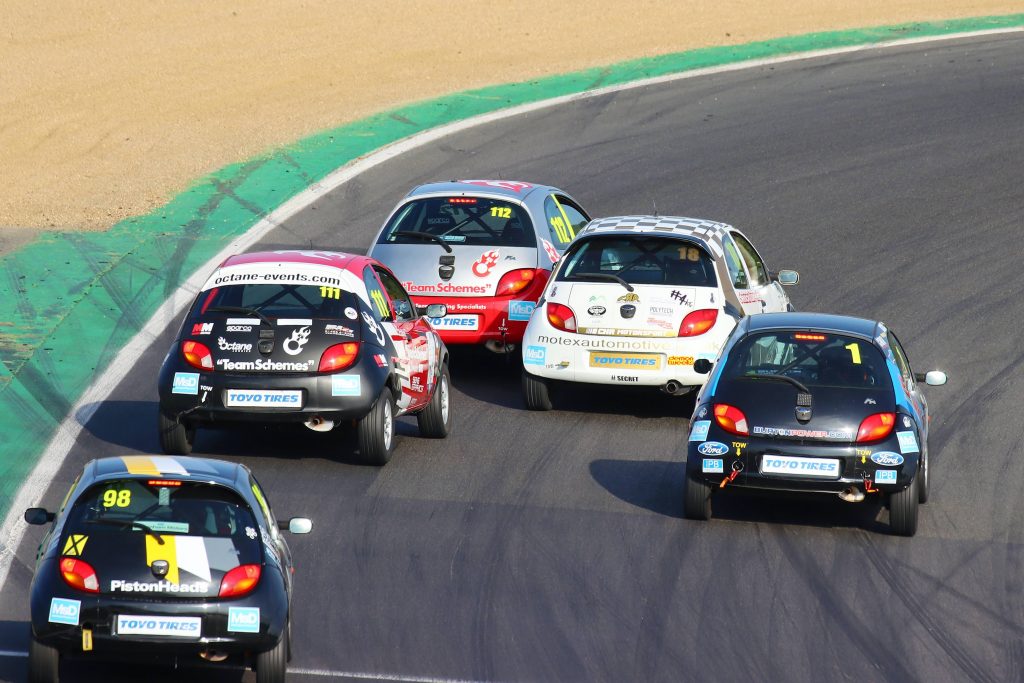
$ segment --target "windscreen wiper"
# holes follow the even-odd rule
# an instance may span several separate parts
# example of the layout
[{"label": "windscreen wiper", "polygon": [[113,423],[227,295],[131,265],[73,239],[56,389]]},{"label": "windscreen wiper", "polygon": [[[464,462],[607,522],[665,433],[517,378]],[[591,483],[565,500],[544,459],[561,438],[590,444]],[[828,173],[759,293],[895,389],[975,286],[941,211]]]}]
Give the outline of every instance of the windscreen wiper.
[{"label": "windscreen wiper", "polygon": [[803,392],[807,394],[811,393],[808,387],[796,379],[785,375],[777,374],[765,374],[763,375],[743,375],[738,378],[740,379],[757,380],[768,380],[788,382]]},{"label": "windscreen wiper", "polygon": [[142,529],[148,534],[154,537],[160,545],[163,545],[165,542],[160,534],[158,533],[147,524],[134,520],[101,519],[84,520],[86,524],[101,524],[131,528],[136,527]]},{"label": "windscreen wiper", "polygon": [[566,280],[593,280],[593,279],[610,281],[619,283],[630,292],[634,292],[634,287],[622,278],[617,275],[606,273],[581,272],[566,276]]},{"label": "windscreen wiper", "polygon": [[397,231],[392,235],[427,241],[431,241],[435,242],[444,248],[446,252],[450,253],[453,251],[451,246],[440,237],[440,236],[428,233],[411,231]]},{"label": "windscreen wiper", "polygon": [[215,311],[254,315],[269,326],[273,328],[273,323],[270,318],[256,308],[240,306],[220,305],[208,307],[207,311]]}]

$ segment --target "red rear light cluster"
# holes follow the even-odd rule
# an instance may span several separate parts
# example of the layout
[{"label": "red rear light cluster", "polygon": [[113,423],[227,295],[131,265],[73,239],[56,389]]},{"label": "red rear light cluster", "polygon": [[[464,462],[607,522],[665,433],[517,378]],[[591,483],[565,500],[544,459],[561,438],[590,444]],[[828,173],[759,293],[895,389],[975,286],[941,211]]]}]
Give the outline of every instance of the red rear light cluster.
[{"label": "red rear light cluster", "polygon": [[182,341],[181,351],[186,362],[191,366],[197,369],[211,371],[214,369],[213,359],[209,348],[200,342],[191,340]]},{"label": "red rear light cluster", "polygon": [[322,373],[330,373],[340,371],[352,366],[358,356],[360,344],[357,342],[347,342],[333,345],[325,350],[321,357],[319,364],[318,371]]},{"label": "red rear light cluster", "polygon": [[717,320],[719,309],[701,309],[693,311],[685,316],[679,327],[678,334],[679,337],[690,337],[699,335],[704,333],[713,327]]},{"label": "red rear light cluster", "polygon": [[99,589],[98,577],[94,569],[87,563],[79,559],[64,556],[60,561],[59,566],[62,578],[71,587],[85,592],[98,593]]},{"label": "red rear light cluster", "polygon": [[530,286],[536,276],[536,269],[517,269],[504,274],[499,281],[496,290],[496,296],[501,296],[518,294]]},{"label": "red rear light cluster", "polygon": [[749,434],[749,430],[745,415],[739,408],[726,404],[715,404],[713,410],[716,422],[724,430],[732,434],[745,436]]},{"label": "red rear light cluster", "polygon": [[239,565],[226,573],[221,582],[218,597],[240,597],[252,591],[259,581],[261,574],[261,566],[256,564]]},{"label": "red rear light cluster", "polygon": [[896,418],[895,413],[877,413],[867,417],[861,422],[856,439],[857,443],[875,441],[887,437],[892,431]]},{"label": "red rear light cluster", "polygon": [[547,305],[547,318],[550,324],[557,329],[570,332],[576,332],[577,326],[574,313],[571,308],[562,304],[549,302]]}]

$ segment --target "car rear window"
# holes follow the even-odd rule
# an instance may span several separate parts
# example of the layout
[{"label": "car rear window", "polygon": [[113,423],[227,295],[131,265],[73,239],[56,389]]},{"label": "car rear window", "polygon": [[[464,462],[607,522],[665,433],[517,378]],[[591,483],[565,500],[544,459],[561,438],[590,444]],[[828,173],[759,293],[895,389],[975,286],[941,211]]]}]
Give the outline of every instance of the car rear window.
[{"label": "car rear window", "polygon": [[[197,316],[214,311],[218,307],[226,307],[251,309],[272,318],[341,318],[346,307],[355,307],[355,295],[335,287],[312,285],[273,284],[239,284],[216,287],[201,295],[191,314]],[[227,315],[244,316],[240,311],[228,311]]]},{"label": "car rear window", "polygon": [[845,335],[816,332],[786,331],[771,331],[749,335],[738,343],[729,355],[726,366],[723,370],[722,380],[737,380],[760,375],[782,375],[795,379],[808,386],[875,389],[892,387],[884,358],[878,349],[870,342]]},{"label": "car rear window", "polygon": [[532,223],[525,209],[517,204],[497,199],[461,196],[418,199],[411,201],[400,208],[387,224],[379,240],[379,244],[423,244],[431,241],[399,234],[403,232],[419,233],[436,236],[445,242],[455,245],[476,245],[502,247],[537,247],[537,242]]},{"label": "car rear window", "polygon": [[160,535],[172,535],[234,538],[237,546],[258,543],[257,524],[250,508],[238,494],[223,486],[197,482],[184,482],[154,478],[113,480],[94,485],[76,501],[68,516],[66,528],[77,533],[143,534],[150,530]]},{"label": "car rear window", "polygon": [[688,242],[668,238],[640,236],[635,237],[609,236],[588,239],[577,247],[570,250],[564,267],[559,272],[558,280],[586,279],[586,273],[614,275],[632,284],[650,284],[679,286],[716,287],[717,283],[713,260],[704,250]]}]

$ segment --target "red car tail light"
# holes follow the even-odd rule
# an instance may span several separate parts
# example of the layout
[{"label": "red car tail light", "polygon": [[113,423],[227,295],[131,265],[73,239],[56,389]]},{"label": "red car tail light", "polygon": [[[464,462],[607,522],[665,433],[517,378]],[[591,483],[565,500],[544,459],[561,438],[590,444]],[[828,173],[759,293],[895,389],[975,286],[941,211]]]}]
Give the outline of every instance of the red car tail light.
[{"label": "red car tail light", "polygon": [[713,410],[717,424],[723,429],[732,434],[745,436],[750,434],[745,415],[739,408],[726,404],[715,404]]},{"label": "red car tail light", "polygon": [[713,327],[717,320],[719,309],[702,309],[696,310],[686,315],[680,325],[678,332],[678,337],[690,337],[699,335],[704,333]]},{"label": "red car tail light", "polygon": [[94,569],[87,563],[81,560],[69,557],[62,557],[59,566],[62,578],[71,587],[85,592],[98,593],[99,589],[98,577]]},{"label": "red car tail light", "polygon": [[318,372],[325,373],[329,373],[343,370],[353,365],[358,355],[360,346],[358,342],[344,342],[346,343],[336,344],[326,349],[322,355],[319,363]]},{"label": "red car tail light", "polygon": [[550,324],[557,329],[572,332],[576,331],[577,327],[574,313],[571,308],[562,304],[549,302],[547,305],[547,318]]},{"label": "red car tail light", "polygon": [[864,442],[875,441],[887,437],[891,432],[895,423],[895,413],[877,413],[867,417],[861,422],[856,439],[857,442]]},{"label": "red car tail light", "polygon": [[261,566],[255,564],[239,565],[226,573],[222,580],[218,595],[222,597],[238,597],[249,593],[257,584],[261,575]]},{"label": "red car tail light", "polygon": [[191,340],[182,341],[181,351],[186,362],[193,367],[202,370],[213,370],[214,366],[211,352],[208,347],[199,342]]},{"label": "red car tail light", "polygon": [[535,269],[517,269],[504,274],[499,281],[494,295],[499,296],[512,295],[517,294],[529,287],[536,277],[536,273]]}]

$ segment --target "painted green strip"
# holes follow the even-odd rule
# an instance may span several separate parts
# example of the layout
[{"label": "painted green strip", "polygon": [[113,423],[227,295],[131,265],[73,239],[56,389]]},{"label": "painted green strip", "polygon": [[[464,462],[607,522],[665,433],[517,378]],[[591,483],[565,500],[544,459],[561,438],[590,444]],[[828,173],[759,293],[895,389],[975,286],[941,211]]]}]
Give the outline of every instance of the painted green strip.
[{"label": "painted green strip", "polygon": [[[123,221],[105,233],[48,233],[2,259],[0,286],[0,519],[5,515],[20,484],[31,471],[59,423],[97,375],[179,284],[233,239],[292,196],[344,164],[392,142],[433,127],[512,106],[642,79],[747,60],[822,49],[883,42],[895,39],[1024,26],[1024,14],[802,35],[735,46],[707,48],[629,62],[521,83],[481,88],[399,108],[314,136],[250,162],[232,165],[199,180],[194,186],[149,215]],[[123,443],[113,437],[112,454],[155,445]],[[139,383],[151,383],[156,397],[155,377],[139,377]]]}]

